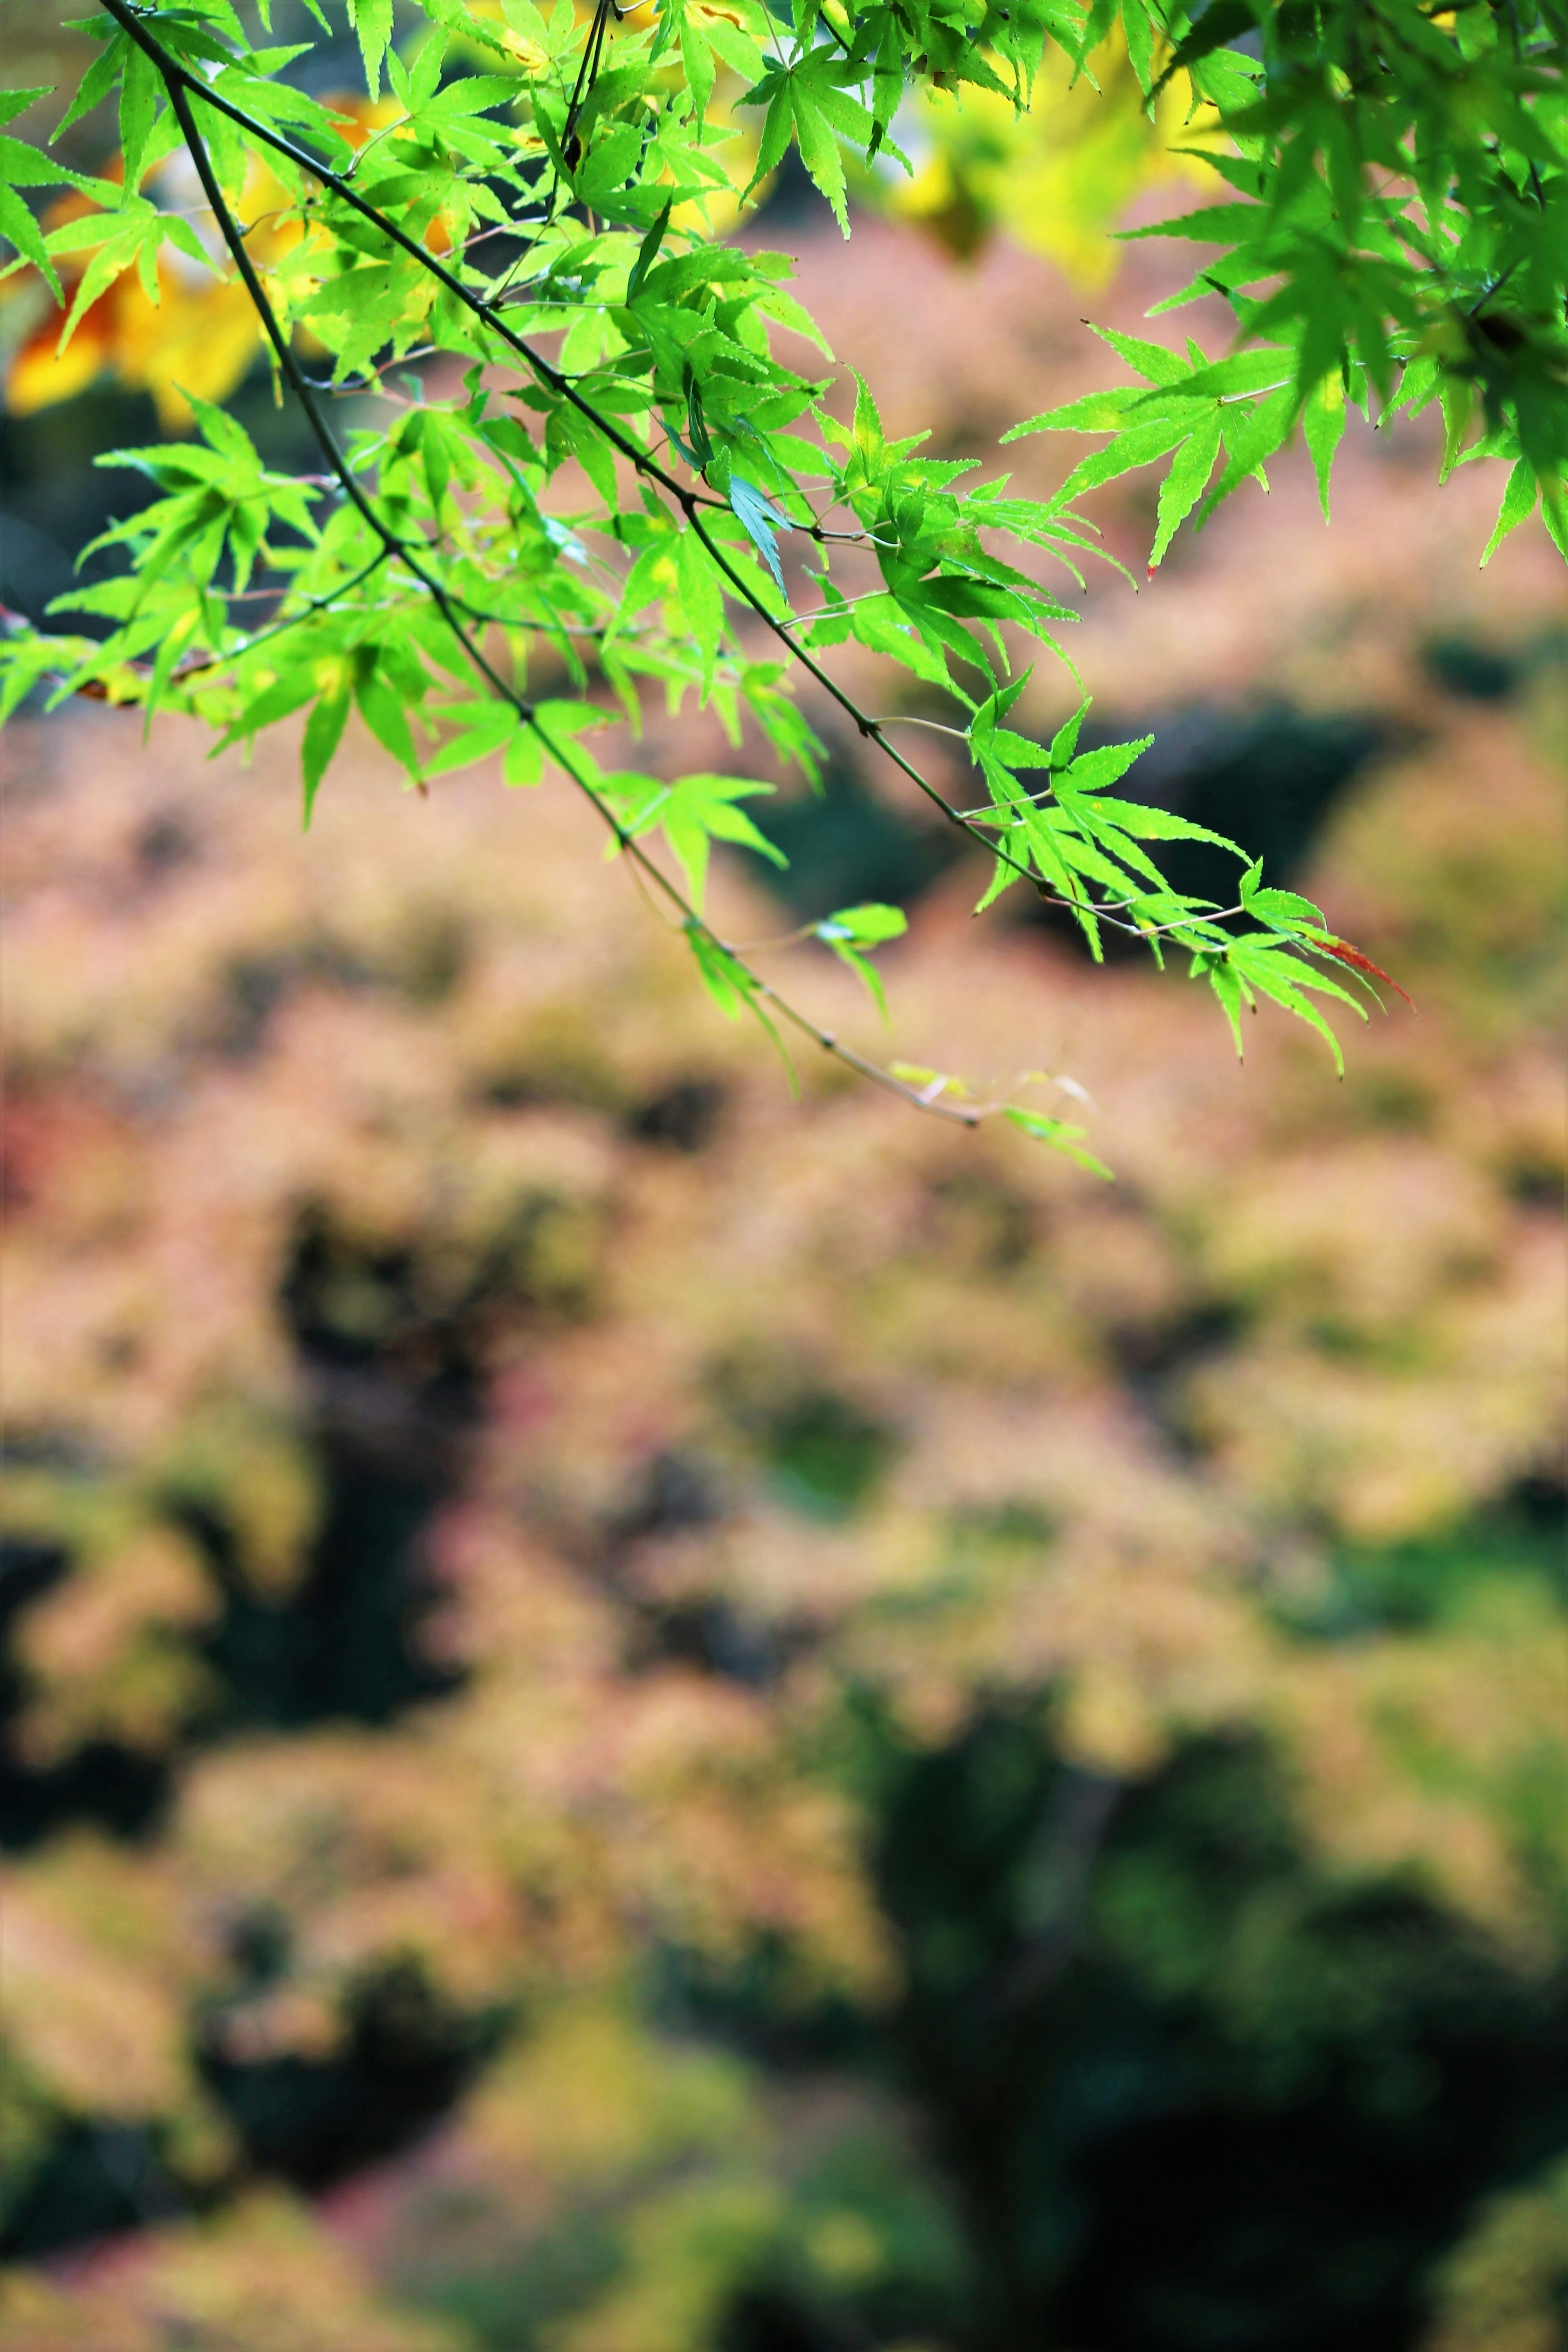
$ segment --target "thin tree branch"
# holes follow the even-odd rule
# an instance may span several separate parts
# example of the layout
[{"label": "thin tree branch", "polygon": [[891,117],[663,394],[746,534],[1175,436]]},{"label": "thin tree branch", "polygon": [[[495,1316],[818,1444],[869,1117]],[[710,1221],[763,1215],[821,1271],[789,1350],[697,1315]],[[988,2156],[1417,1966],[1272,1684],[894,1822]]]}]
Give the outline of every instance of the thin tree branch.
[{"label": "thin tree branch", "polygon": [[[395,557],[426,587],[471,665],[533,731],[544,751],[592,805],[634,866],[677,911],[687,932],[701,934],[742,979],[741,994],[763,998],[787,1024],[836,1058],[914,1107],[970,1129],[986,1114],[974,1108],[923,1099],[917,1089],[843,1043],[787,1001],[734,952],[639,845],[602,795],[556,743],[531,704],[501,677],[458,619],[457,604],[415,553],[410,544],[383,521],[355,478],[271,308],[220,186],[191,108],[188,80],[155,45],[143,42],[161,75],[216,220],[285,374],[342,486],[388,556]],[[123,0],[104,0],[118,16]]]},{"label": "thin tree branch", "polygon": [[[99,1],[157,67],[184,129],[189,118],[188,94],[193,94],[328,186],[413,258],[533,370],[542,382],[578,410],[638,471],[659,484],[676,501],[710,559],[731,586],[853,722],[951,823],[1011,866],[1033,887],[1040,887],[1032,867],[993,846],[892,744],[808,652],[795,645],[765,602],[730,562],[700,518],[704,501],[584,399],[571,380],[500,319],[492,303],[479,297],[426,248],[370,204],[349,181],[271,127],[246,114],[166,52],[143,25],[129,0]],[[239,243],[231,248],[254,302],[263,300],[253,267]],[[301,372],[287,371],[312,415],[313,402]],[[350,494],[367,514],[356,485]],[[274,349],[280,349],[273,320]]]}]

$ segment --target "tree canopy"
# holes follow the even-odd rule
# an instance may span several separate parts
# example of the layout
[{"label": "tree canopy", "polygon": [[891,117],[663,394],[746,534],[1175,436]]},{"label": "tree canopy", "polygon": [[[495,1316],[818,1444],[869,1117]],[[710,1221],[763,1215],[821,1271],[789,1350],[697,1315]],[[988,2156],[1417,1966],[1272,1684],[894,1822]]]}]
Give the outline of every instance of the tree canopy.
[{"label": "tree canopy", "polygon": [[[1079,499],[1132,467],[1163,465],[1150,570],[1300,431],[1328,495],[1346,414],[1443,411],[1446,467],[1487,457],[1508,467],[1490,550],[1536,508],[1568,551],[1568,129],[1562,0],[1487,0],[1443,12],[1406,0],[1213,0],[1198,14],[1152,0],[904,0],[852,10],[841,0],[533,6],[345,0],[365,70],[365,101],[329,105],[310,87],[310,42],[273,45],[226,0],[162,8],[103,0],[81,24],[98,50],[48,148],[7,137],[0,228],[61,302],[63,348],[131,272],[154,301],[173,271],[216,271],[256,313],[279,386],[310,419],[320,467],[305,477],[270,470],[234,417],[180,381],[195,436],[106,458],[148,476],[160,495],[104,534],[126,568],[55,602],[110,627],[100,638],[16,629],[4,645],[4,713],[36,687],[195,714],[227,745],[300,713],[306,823],[353,710],[417,787],[491,755],[520,788],[557,772],[591,802],[647,897],[683,931],[702,982],[726,1014],[752,1013],[784,1052],[804,1039],[938,1116],[973,1125],[994,1111],[1089,1164],[1080,1129],[1049,1111],[975,1093],[949,1071],[870,1059],[802,1009],[704,911],[710,844],[780,857],[747,805],[769,792],[755,749],[815,780],[822,750],[791,693],[807,673],[890,768],[993,858],[981,908],[1019,887],[1071,913],[1098,961],[1109,931],[1181,956],[1230,1019],[1268,999],[1335,1041],[1323,1004],[1361,1012],[1385,975],[1238,848],[1121,784],[1147,741],[1079,746],[1087,694],[1047,743],[1009,725],[1036,646],[1073,671],[1060,632],[1076,614],[1048,583],[1100,560]],[[1097,439],[1047,499],[1010,497],[1006,478],[886,436],[868,374],[839,403],[785,255],[729,233],[793,151],[847,234],[852,182],[900,169],[913,93],[937,112],[957,185],[970,103],[1004,143],[1040,83],[1132,89],[1119,119],[1175,139],[1220,200],[1131,233],[1186,238],[1209,257],[1162,311],[1218,295],[1234,323],[1209,349],[1104,331],[1121,381],[1012,427]],[[668,774],[599,760],[588,739],[611,727],[636,740],[646,696],[718,709],[741,772]],[[854,970],[883,1009],[875,956],[905,919],[882,899],[815,911],[798,936]],[[911,674],[902,710],[870,711],[835,677],[833,650],[853,640]],[[1228,898],[1194,897],[1167,879],[1159,845],[1201,837],[1235,855]],[[121,162],[113,179],[71,167],[70,126],[117,93]],[[930,727],[962,744],[972,784],[957,795],[915,755]],[[368,390],[374,416],[344,429],[333,411]],[[16,191],[62,190],[40,218]],[[305,1],[324,37],[336,29],[326,0]],[[7,120],[39,93],[8,92]]]}]

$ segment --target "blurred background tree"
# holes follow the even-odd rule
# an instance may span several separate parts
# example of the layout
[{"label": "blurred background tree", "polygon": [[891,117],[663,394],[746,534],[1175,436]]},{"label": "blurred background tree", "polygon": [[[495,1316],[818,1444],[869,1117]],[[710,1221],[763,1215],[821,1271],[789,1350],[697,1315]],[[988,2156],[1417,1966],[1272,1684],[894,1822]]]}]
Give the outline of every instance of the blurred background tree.
[{"label": "blurred background tree", "polygon": [[[1046,913],[972,925],[983,868],[890,800],[852,731],[813,701],[829,784],[769,809],[792,863],[773,890],[718,858],[715,900],[746,939],[876,887],[910,917],[892,954],[903,1026],[1000,1076],[1046,1063],[1087,1095],[1114,1191],[1000,1132],[949,1133],[814,1067],[800,1108],[688,984],[682,948],[606,891],[585,812],[504,795],[488,768],[391,806],[384,753],[356,724],[303,847],[286,739],[201,769],[182,722],[78,705],[8,730],[4,2136],[5,2352],[1557,2352],[1568,2305],[1568,1638],[1563,1549],[1563,626],[1558,559],[1531,523],[1477,576],[1488,489],[1352,427],[1333,537],[1304,466],[1226,510],[1155,589],[1086,594],[1079,650],[1118,738],[1157,727],[1158,797],[1270,858],[1410,987],[1422,1016],[1372,1034],[1340,1087],[1312,1048],[1273,1034],[1240,1077],[1211,1016],[1136,961],[1092,972],[1075,927]],[[956,132],[926,229],[867,213],[847,249],[787,175],[772,199],[834,347],[880,352],[890,433],[933,422],[948,454],[1090,385],[1071,263],[1130,332],[1177,276],[1139,244],[1115,278],[1087,213],[1043,260],[967,157]],[[16,363],[6,461],[8,598],[25,604],[124,491],[89,456],[184,424],[117,324],[74,385]],[[1123,482],[1094,494],[1109,545],[1140,559],[1151,503]],[[829,966],[814,1000],[846,1036],[875,1034],[852,976]],[[258,435],[294,431],[255,367],[228,394]],[[1063,691],[1042,680],[1018,722],[1048,734]],[[710,720],[686,717],[679,757],[720,757]],[[1130,139],[1108,221],[1152,166]],[[1019,445],[1029,493],[1055,480],[1040,440]]]}]

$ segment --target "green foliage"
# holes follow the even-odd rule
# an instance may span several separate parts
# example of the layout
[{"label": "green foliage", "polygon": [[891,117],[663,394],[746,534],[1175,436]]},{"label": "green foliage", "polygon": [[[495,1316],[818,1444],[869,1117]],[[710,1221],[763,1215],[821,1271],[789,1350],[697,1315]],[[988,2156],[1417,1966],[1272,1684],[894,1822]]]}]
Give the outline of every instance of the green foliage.
[{"label": "green foliage", "polygon": [[[500,16],[418,0],[428,25],[398,48],[390,0],[345,0],[373,100],[385,81],[395,112],[367,136],[289,78],[306,47],[254,47],[228,0],[157,9],[100,0],[96,56],[61,127],[117,91],[124,183],[89,182],[19,140],[1,142],[0,229],[59,294],[57,257],[90,250],[61,331],[130,269],[156,300],[161,247],[210,261],[184,212],[163,209],[156,167],[183,144],[195,163],[217,236],[262,319],[279,380],[303,405],[321,448],[321,474],[297,481],[268,474],[237,423],[195,402],[204,447],[124,453],[165,495],[100,541],[126,549],[127,573],[56,602],[117,624],[103,644],[21,633],[3,646],[5,713],[36,685],[194,711],[229,742],[302,711],[306,821],[353,709],[415,783],[500,751],[514,784],[558,769],[599,809],[618,848],[685,931],[708,989],[726,1007],[784,1022],[928,1109],[972,1123],[994,1108],[867,1064],[756,974],[701,911],[711,841],[778,856],[738,804],[760,782],[606,772],[583,742],[651,690],[715,707],[738,747],[748,719],[775,756],[813,774],[817,745],[787,695],[804,667],[910,782],[994,857],[983,907],[1019,880],[1074,914],[1098,958],[1106,924],[1185,953],[1231,1022],[1264,996],[1333,1039],[1315,996],[1352,1005],[1371,968],[1300,902],[1248,877],[1228,908],[1171,888],[1146,843],[1217,836],[1108,792],[1142,746],[1075,755],[1077,720],[1047,751],[1007,726],[1020,635],[1067,659],[1052,632],[1074,614],[996,542],[1078,567],[1095,534],[1072,502],[1130,469],[1167,458],[1150,568],[1301,429],[1327,500],[1347,404],[1393,416],[1441,404],[1446,468],[1488,456],[1510,467],[1492,549],[1536,507],[1568,552],[1568,133],[1562,0],[1480,0],[1442,17],[1406,0],[1215,0],[1199,15],[1161,0],[941,0],[851,9],[837,0],[633,13],[503,0]],[[1085,74],[1115,30],[1150,105],[1174,81],[1225,200],[1142,230],[1220,248],[1163,310],[1215,291],[1230,301],[1238,334],[1224,355],[1106,334],[1139,380],[1020,425],[1109,436],[1042,502],[887,436],[864,382],[847,425],[773,349],[777,330],[816,335],[782,255],[712,241],[709,205],[732,187],[715,88],[763,117],[752,191],[795,149],[847,234],[846,152],[879,155],[911,84],[992,92],[1023,110],[1048,42]],[[953,705],[986,799],[959,810],[832,678],[818,656],[850,640],[898,662]],[[883,1002],[859,908],[806,927]],[[445,404],[392,370],[416,352],[464,362],[463,398]],[[14,190],[64,180],[100,208],[45,228]],[[341,437],[332,396],[369,382],[385,421]],[[247,631],[238,603],[254,575],[281,586],[275,617]],[[252,252],[254,190],[266,184],[271,245],[265,272]],[[330,383],[306,379],[295,330],[327,348]],[[530,657],[567,681],[548,702],[530,691]],[[1073,1151],[1071,1130],[1030,1114],[1024,1131]],[[657,826],[687,887],[641,845]],[[785,577],[784,539],[816,556]]]},{"label": "green foliage", "polygon": [[904,934],[908,919],[896,908],[872,903],[840,910],[815,927],[816,936],[830,947],[837,955],[862,981],[885,1023],[889,1018],[885,992],[879,975],[869,961],[867,950]]}]

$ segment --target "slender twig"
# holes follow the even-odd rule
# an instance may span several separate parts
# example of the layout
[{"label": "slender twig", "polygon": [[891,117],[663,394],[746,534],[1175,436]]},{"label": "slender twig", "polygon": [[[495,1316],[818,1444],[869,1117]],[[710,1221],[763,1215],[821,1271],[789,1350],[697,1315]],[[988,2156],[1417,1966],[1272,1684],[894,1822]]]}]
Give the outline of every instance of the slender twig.
[{"label": "slender twig", "polygon": [[970,740],[966,730],[912,713],[893,713],[889,719],[877,721],[877,725],[903,724],[918,726],[951,736],[967,745]]},{"label": "slender twig", "polygon": [[388,560],[391,551],[384,543],[373,558],[358,572],[328,593],[309,598],[300,609],[270,624],[238,646],[228,648],[218,657],[226,665],[250,654],[316,612],[327,610],[341,598],[363,584]]}]

